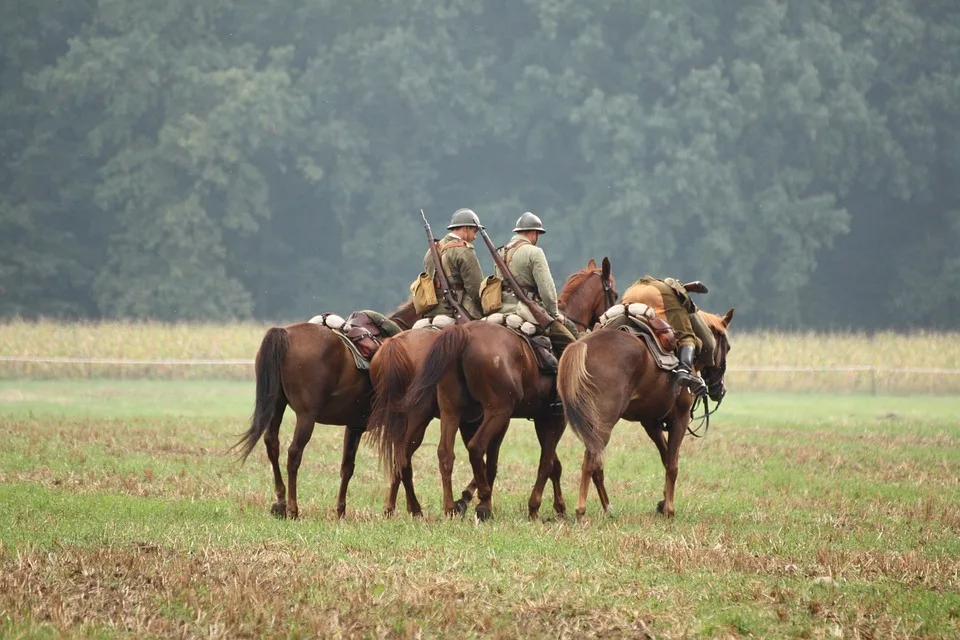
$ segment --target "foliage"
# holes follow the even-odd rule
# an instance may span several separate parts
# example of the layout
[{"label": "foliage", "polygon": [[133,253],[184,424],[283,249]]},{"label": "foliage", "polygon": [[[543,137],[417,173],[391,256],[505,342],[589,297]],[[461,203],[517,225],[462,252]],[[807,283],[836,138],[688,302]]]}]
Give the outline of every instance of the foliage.
[{"label": "foliage", "polygon": [[960,126],[960,10],[950,3],[749,0],[730,7],[694,0],[673,3],[547,0],[481,4],[459,0],[443,3],[215,0],[201,5],[175,0],[140,5],[108,0],[84,0],[66,10],[45,0],[0,12],[0,314],[159,319],[303,318],[320,311],[391,307],[402,300],[424,253],[416,209],[425,207],[438,230],[458,206],[473,206],[499,242],[526,208],[541,213],[549,230],[544,243],[557,279],[604,254],[627,280],[648,273],[706,280],[718,302],[737,307],[745,326],[863,327],[956,326],[960,277],[955,248],[960,241]]}]

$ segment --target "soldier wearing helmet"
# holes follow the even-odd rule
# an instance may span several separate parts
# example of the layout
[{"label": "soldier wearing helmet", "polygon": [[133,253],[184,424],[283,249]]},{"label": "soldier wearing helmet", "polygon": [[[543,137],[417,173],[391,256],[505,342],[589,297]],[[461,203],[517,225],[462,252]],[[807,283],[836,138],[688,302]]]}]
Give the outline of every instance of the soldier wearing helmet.
[{"label": "soldier wearing helmet", "polygon": [[[540,218],[529,211],[521,215],[516,224],[513,237],[500,251],[501,256],[517,282],[528,296],[543,307],[547,314],[556,319],[548,326],[542,328],[550,340],[558,358],[567,346],[577,340],[566,326],[564,316],[559,313],[557,290],[544,251],[536,246],[540,236],[546,233]],[[509,288],[509,284],[505,281],[503,287],[503,313],[516,313],[528,321],[538,324],[533,315]],[[497,277],[503,278],[498,268]]]},{"label": "soldier wearing helmet", "polygon": [[[452,289],[466,312],[474,319],[482,317],[479,289],[484,277],[473,244],[480,227],[479,217],[472,209],[462,208],[455,211],[447,228],[448,232],[438,243],[442,266]],[[431,318],[440,315],[454,317],[454,311],[442,297],[431,250],[424,255],[424,271],[434,278],[438,303],[436,307],[424,313],[424,317]]]}]

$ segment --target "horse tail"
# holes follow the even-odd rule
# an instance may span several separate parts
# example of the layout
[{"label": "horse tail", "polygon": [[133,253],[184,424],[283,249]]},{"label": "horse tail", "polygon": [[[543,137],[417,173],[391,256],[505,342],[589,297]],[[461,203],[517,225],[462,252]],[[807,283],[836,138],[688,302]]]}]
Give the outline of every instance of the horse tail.
[{"label": "horse tail", "polygon": [[256,379],[255,405],[249,428],[233,448],[240,448],[239,459],[244,462],[253,450],[275,417],[277,407],[281,401],[286,401],[282,387],[282,365],[289,347],[289,335],[285,328],[273,327],[266,332],[257,354],[255,367]]},{"label": "horse tail", "polygon": [[589,346],[583,341],[578,341],[567,347],[559,362],[557,378],[558,390],[566,418],[572,429],[583,442],[589,453],[600,456],[606,446],[599,432],[600,418],[597,403],[599,389],[586,367]]},{"label": "horse tail", "polygon": [[404,409],[403,400],[414,374],[414,365],[403,342],[399,340],[389,339],[384,342],[376,355],[377,363],[381,373],[374,382],[374,395],[370,417],[367,426],[368,441],[375,442],[380,460],[385,472],[390,475],[398,475],[405,462],[406,413]]},{"label": "horse tail", "polygon": [[429,351],[422,368],[412,382],[406,398],[405,409],[436,401],[436,388],[440,380],[452,364],[461,358],[467,344],[467,333],[462,325],[454,325],[443,330]]}]

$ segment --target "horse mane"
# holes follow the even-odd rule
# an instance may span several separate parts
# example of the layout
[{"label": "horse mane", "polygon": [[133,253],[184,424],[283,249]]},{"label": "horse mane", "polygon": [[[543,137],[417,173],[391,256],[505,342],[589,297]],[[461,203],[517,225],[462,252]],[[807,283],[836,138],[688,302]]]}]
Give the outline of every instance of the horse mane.
[{"label": "horse mane", "polygon": [[[562,288],[558,298],[558,307],[562,309],[566,307],[570,297],[580,288],[583,280],[592,275],[598,271],[598,267],[589,264],[575,272],[568,277]],[[613,277],[611,274],[611,285],[613,285]]]},{"label": "horse mane", "polygon": [[720,334],[727,335],[727,328],[724,326],[722,317],[700,309],[699,312],[706,322],[712,331]]}]

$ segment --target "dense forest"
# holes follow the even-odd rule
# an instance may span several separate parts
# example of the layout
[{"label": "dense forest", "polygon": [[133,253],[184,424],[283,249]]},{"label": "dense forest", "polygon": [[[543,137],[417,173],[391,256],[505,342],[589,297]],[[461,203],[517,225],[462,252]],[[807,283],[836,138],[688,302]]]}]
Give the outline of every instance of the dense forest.
[{"label": "dense forest", "polygon": [[[303,319],[319,312],[391,307],[405,299],[426,249],[419,209],[423,207],[437,232],[457,207],[474,207],[497,242],[505,242],[517,217],[527,209],[541,216],[549,232],[542,241],[558,283],[592,257],[610,256],[620,289],[643,274],[705,280],[712,292],[700,301],[714,311],[736,306],[740,326],[818,329],[959,327],[960,277],[960,3],[944,0],[744,0],[736,2],[626,0],[503,0],[475,1],[188,0],[33,0],[0,4],[0,317],[149,318],[162,320]],[[492,260],[477,246],[487,273]]]}]

